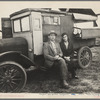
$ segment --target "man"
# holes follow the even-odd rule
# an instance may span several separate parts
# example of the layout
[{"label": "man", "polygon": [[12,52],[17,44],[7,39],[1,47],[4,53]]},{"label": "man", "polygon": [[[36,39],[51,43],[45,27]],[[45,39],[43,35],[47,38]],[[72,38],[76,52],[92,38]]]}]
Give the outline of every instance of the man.
[{"label": "man", "polygon": [[67,80],[68,74],[67,76],[68,72],[67,66],[65,60],[61,57],[63,56],[59,43],[58,44],[55,40],[57,35],[55,32],[56,31],[51,31],[48,35],[48,40],[49,38],[48,42],[44,43],[43,51],[45,60],[45,67],[51,68],[52,66],[52,69],[55,64],[60,70],[61,75],[60,73],[62,85],[64,88],[69,88],[69,86],[66,80]]}]

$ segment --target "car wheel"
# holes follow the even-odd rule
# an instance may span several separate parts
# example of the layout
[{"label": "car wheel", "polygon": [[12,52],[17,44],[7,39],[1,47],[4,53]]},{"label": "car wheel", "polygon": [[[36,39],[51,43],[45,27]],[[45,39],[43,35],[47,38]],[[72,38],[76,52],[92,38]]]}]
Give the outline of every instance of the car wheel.
[{"label": "car wheel", "polygon": [[25,85],[27,80],[27,76],[25,71],[23,67],[19,64],[15,62],[11,61],[7,61],[0,63],[0,92],[6,93],[7,92],[19,92]]}]

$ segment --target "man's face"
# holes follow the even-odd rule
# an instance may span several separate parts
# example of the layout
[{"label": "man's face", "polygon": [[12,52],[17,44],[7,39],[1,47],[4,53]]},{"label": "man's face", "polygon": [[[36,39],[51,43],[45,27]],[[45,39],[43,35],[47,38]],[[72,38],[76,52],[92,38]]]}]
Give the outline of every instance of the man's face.
[{"label": "man's face", "polygon": [[51,40],[49,41],[55,41],[56,36],[54,35],[56,34],[51,34],[47,37]]}]

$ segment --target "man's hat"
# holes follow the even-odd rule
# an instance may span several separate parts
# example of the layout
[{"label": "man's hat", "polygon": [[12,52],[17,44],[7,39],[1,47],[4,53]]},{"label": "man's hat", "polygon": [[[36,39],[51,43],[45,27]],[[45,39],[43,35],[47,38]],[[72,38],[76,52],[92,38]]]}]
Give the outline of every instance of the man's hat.
[{"label": "man's hat", "polygon": [[57,35],[57,33],[53,30],[51,30],[48,35],[49,36],[51,34],[55,34],[56,37]]}]

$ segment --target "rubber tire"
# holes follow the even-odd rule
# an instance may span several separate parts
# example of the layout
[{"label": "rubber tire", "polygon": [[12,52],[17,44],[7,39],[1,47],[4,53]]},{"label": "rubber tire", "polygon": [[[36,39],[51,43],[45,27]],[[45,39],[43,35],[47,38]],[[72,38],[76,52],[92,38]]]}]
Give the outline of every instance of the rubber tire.
[{"label": "rubber tire", "polygon": [[23,89],[26,84],[27,80],[27,76],[26,72],[23,67],[19,64],[15,62],[11,61],[5,61],[1,63],[0,62],[0,67],[1,67],[8,64],[9,65],[14,65],[16,69],[20,71],[21,73],[22,76],[23,74],[23,80],[21,80],[21,82],[20,86],[18,85],[20,87],[18,87],[12,91],[9,91],[13,93],[18,93],[19,92]]},{"label": "rubber tire", "polygon": [[[89,47],[87,46],[83,46],[85,47],[80,48],[78,52],[78,63],[80,67],[84,69],[85,68],[89,67],[91,65],[92,61],[92,53]],[[85,66],[81,63],[80,59],[81,53],[84,51],[82,50],[87,50],[87,52],[88,52],[90,56],[90,60],[88,64]]]}]

